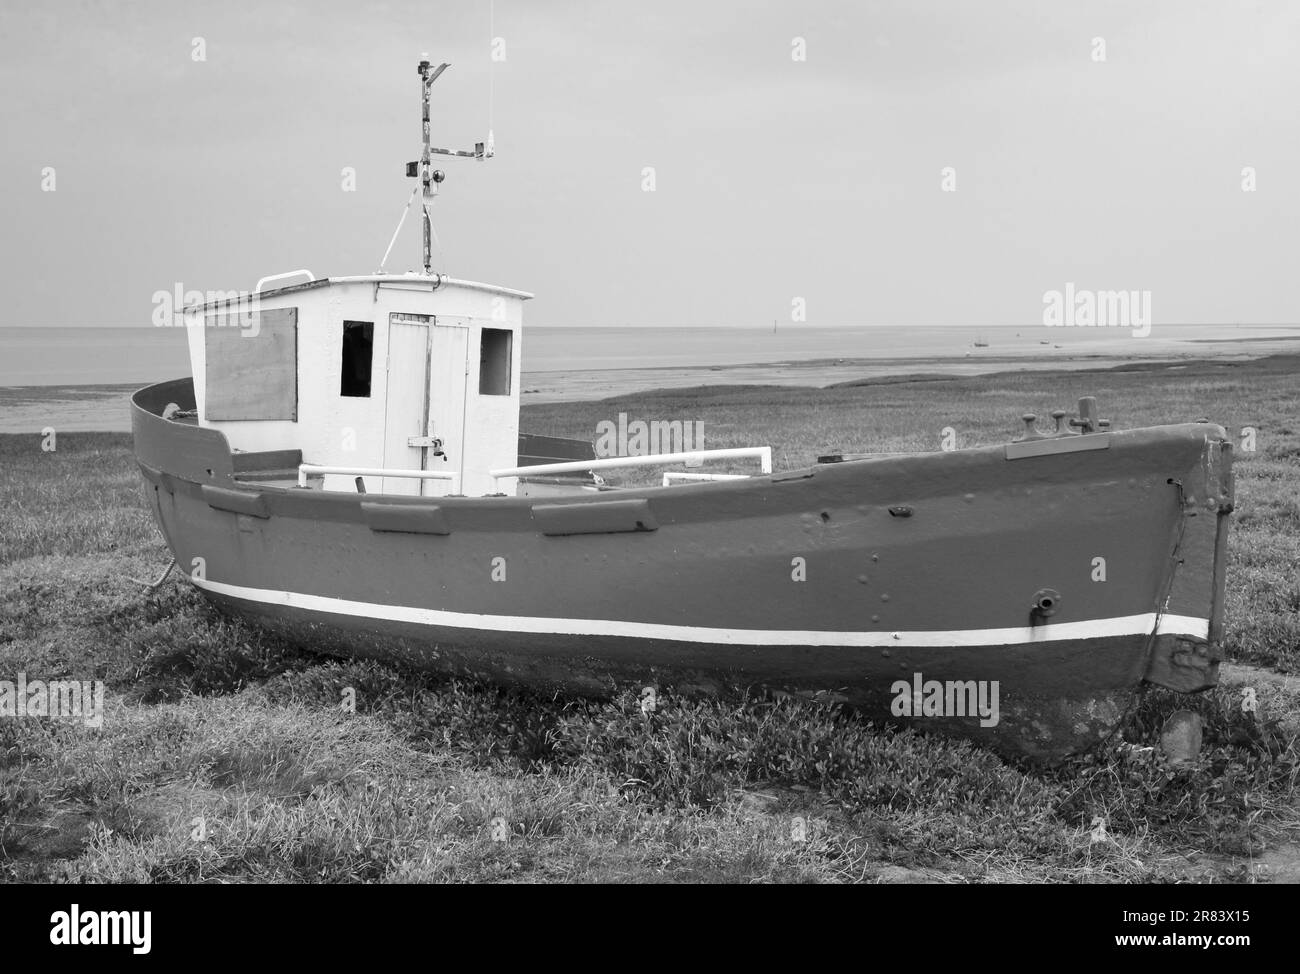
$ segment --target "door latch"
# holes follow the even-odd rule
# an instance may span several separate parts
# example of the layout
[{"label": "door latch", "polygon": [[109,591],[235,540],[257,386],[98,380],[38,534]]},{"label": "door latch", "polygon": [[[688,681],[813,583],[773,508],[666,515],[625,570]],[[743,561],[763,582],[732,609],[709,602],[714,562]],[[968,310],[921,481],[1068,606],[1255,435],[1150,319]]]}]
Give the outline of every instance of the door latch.
[{"label": "door latch", "polygon": [[424,436],[412,436],[407,439],[408,447],[426,449],[430,449],[433,456],[442,456],[446,459],[445,455],[442,450],[443,442],[440,437]]}]

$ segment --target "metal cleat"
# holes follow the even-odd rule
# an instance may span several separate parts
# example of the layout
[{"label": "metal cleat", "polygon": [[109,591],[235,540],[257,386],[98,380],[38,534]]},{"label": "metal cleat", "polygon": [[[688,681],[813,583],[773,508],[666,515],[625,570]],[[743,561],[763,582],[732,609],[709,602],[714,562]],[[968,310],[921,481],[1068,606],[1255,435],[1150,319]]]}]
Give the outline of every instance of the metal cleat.
[{"label": "metal cleat", "polygon": [[1108,429],[1110,425],[1110,420],[1102,420],[1097,417],[1096,397],[1083,397],[1078,400],[1078,419],[1069,419],[1069,425],[1078,429],[1080,433],[1085,434],[1095,433],[1102,429]]},{"label": "metal cleat", "polygon": [[1017,438],[1014,442],[1023,442],[1033,440],[1043,439],[1047,437],[1036,430],[1035,423],[1037,418],[1036,414],[1028,413],[1024,413],[1021,418],[1025,425],[1025,430],[1023,435]]}]

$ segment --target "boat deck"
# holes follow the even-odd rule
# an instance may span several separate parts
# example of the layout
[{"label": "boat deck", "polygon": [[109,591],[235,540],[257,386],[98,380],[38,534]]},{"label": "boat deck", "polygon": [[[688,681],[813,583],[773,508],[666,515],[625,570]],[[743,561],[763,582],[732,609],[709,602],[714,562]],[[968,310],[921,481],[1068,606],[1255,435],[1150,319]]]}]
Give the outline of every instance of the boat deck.
[{"label": "boat deck", "polygon": [[[284,489],[300,487],[298,466],[304,462],[301,450],[289,450],[248,452],[236,450],[232,452],[235,481],[243,485]],[[592,477],[551,475],[519,478],[519,496],[570,496],[621,490],[618,486],[595,482]],[[536,462],[551,462],[551,457],[531,457]],[[320,489],[318,481],[308,489]],[[383,495],[378,491],[367,491],[367,493]]]}]

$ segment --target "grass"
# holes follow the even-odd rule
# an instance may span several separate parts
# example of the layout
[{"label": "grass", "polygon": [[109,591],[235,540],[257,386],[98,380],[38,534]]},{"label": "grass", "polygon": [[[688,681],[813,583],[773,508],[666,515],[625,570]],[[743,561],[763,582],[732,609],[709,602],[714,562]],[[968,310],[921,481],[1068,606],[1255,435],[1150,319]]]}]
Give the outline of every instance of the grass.
[{"label": "grass", "polygon": [[[0,720],[0,878],[23,881],[421,881],[988,882],[1253,881],[1292,868],[1299,817],[1297,796],[1300,656],[1300,435],[1295,388],[1300,361],[1277,358],[1251,363],[877,383],[827,389],[726,387],[644,394],[600,402],[525,407],[526,430],[592,438],[599,420],[629,418],[702,421],[708,447],[772,443],[778,468],[803,465],[826,451],[936,450],[948,426],[963,446],[1004,440],[1027,409],[1044,415],[1090,393],[1120,428],[1208,417],[1233,430],[1256,429],[1256,451],[1237,454],[1238,508],[1232,534],[1226,650],[1239,666],[1220,689],[1192,698],[1152,690],[1114,742],[1052,770],[1017,764],[971,745],[870,724],[841,710],[785,699],[679,697],[666,687],[648,716],[631,693],[605,702],[544,696],[377,664],[322,658],[217,614],[189,588],[171,582],[151,594],[127,579],[153,577],[169,557],[143,503],[127,435],[65,434],[47,454],[38,435],[0,437],[0,677],[104,679],[109,703],[102,729],[42,718]],[[1152,745],[1165,716],[1187,706],[1206,718],[1203,754],[1192,766],[1170,767]],[[1257,692],[1257,713],[1241,708],[1242,681]],[[348,688],[355,692],[355,714],[339,706]]]}]

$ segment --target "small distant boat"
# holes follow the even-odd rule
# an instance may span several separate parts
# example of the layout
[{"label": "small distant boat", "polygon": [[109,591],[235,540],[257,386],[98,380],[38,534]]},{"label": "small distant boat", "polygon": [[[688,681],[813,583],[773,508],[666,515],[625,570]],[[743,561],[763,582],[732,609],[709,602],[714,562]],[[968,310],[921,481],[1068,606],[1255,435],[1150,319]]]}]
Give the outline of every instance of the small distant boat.
[{"label": "small distant boat", "polygon": [[[132,396],[134,448],[154,518],[187,580],[218,608],[325,653],[386,659],[552,690],[603,695],[624,687],[762,687],[853,705],[865,715],[973,738],[1004,752],[1051,760],[1087,747],[1112,733],[1147,683],[1191,693],[1216,684],[1223,613],[1227,517],[1232,508],[1231,441],[1222,427],[1200,422],[1117,432],[1086,397],[1044,434],[1029,414],[1017,440],[932,454],[829,454],[796,469],[774,470],[769,446],[597,458],[591,442],[519,432],[519,389],[524,291],[450,278],[432,271],[429,206],[443,176],[431,167],[432,154],[488,158],[492,142],[456,153],[429,146],[429,88],[443,69],[421,62],[425,120],[423,158],[407,167],[425,201],[423,271],[259,283],[252,308],[231,297],[210,301],[186,320],[193,376],[149,386]],[[675,467],[736,458],[758,459],[762,473],[750,476],[667,470],[662,486],[626,488],[604,483],[602,473],[636,466]],[[991,722],[951,702],[976,684],[995,688],[1000,712]],[[949,688],[947,710],[909,701],[936,682]]]},{"label": "small distant boat", "polygon": [[1051,344],[1049,341],[1045,340],[1040,340],[1039,344],[1043,345],[1047,345]]},{"label": "small distant boat", "polygon": [[982,337],[978,337],[973,343],[973,347],[980,348],[989,347],[989,343]]}]

